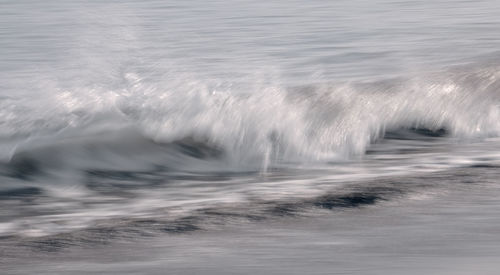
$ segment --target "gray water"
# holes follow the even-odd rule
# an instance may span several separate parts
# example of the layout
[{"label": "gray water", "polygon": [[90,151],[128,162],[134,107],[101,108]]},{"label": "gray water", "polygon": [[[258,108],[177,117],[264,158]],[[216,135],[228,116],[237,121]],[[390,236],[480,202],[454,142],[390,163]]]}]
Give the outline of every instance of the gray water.
[{"label": "gray water", "polygon": [[500,3],[489,1],[243,1],[0,1],[0,265],[7,274],[447,274],[496,274],[500,257],[498,168],[500,164]]}]

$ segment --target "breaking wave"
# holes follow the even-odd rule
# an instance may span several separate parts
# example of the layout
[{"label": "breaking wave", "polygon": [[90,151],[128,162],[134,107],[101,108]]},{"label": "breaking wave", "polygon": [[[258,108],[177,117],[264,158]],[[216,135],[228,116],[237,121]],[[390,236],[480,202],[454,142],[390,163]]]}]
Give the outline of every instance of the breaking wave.
[{"label": "breaking wave", "polygon": [[5,97],[0,99],[1,135],[0,153],[4,163],[25,163],[27,159],[47,165],[120,166],[147,164],[183,166],[183,160],[199,160],[200,166],[215,159],[233,167],[264,167],[281,162],[340,161],[363,154],[371,143],[386,136],[390,138],[417,138],[421,136],[447,136],[460,139],[470,139],[497,136],[500,130],[500,65],[490,62],[486,64],[462,66],[411,77],[364,82],[324,83],[300,86],[270,85],[249,90],[228,86],[219,86],[191,80],[187,77],[165,76],[165,81],[157,83],[130,73],[123,76],[124,88],[111,90],[102,87],[80,88],[69,91],[53,87],[54,92],[42,98]]}]

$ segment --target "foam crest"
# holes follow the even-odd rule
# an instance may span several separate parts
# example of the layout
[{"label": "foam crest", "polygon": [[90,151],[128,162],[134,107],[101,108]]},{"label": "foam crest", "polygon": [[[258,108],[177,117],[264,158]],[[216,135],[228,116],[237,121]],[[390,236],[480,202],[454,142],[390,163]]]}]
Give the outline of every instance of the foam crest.
[{"label": "foam crest", "polygon": [[498,66],[471,70],[457,69],[405,79],[395,79],[377,82],[363,83],[322,84],[297,87],[270,86],[246,93],[239,93],[229,90],[218,91],[196,82],[184,83],[164,89],[150,86],[142,87],[148,93],[134,93],[129,97],[120,99],[118,106],[125,116],[134,121],[147,136],[159,142],[170,142],[188,137],[222,147],[236,161],[257,160],[261,161],[330,160],[362,154],[370,143],[383,136],[386,129],[409,128],[424,128],[434,131],[445,129],[454,137],[465,139],[496,136],[500,128]]},{"label": "foam crest", "polygon": [[[110,136],[104,133],[130,129],[144,141],[128,144],[116,154],[126,156],[150,141],[156,144],[170,144],[187,140],[223,151],[226,161],[235,165],[265,167],[272,163],[340,160],[363,154],[369,144],[382,137],[387,130],[402,128],[423,128],[433,131],[444,129],[453,137],[464,139],[497,136],[500,130],[500,84],[499,67],[495,65],[453,68],[443,72],[423,74],[419,76],[371,82],[326,83],[294,87],[267,84],[251,88],[241,89],[235,85],[216,85],[182,75],[167,75],[160,83],[131,73],[123,75],[124,88],[115,90],[96,87],[77,89],[73,91],[58,89],[49,98],[32,100],[27,103],[12,104],[12,99],[1,99],[0,104],[10,107],[2,109],[2,153],[5,159],[21,152],[71,139],[76,140],[80,137],[92,136],[92,142],[99,142],[99,136]],[[53,106],[50,110],[42,106]]]}]

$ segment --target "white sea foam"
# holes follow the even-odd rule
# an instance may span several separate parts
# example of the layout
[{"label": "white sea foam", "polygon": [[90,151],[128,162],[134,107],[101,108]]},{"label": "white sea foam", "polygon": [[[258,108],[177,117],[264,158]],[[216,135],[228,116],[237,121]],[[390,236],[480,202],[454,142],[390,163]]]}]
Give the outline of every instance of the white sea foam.
[{"label": "white sea foam", "polygon": [[[9,159],[14,155],[45,147],[66,147],[64,155],[88,157],[95,153],[85,154],[83,150],[98,147],[102,156],[106,150],[115,155],[137,155],[152,142],[163,144],[185,141],[192,147],[202,145],[222,150],[229,163],[260,166],[283,161],[298,162],[344,160],[357,155],[362,155],[370,144],[383,137],[387,130],[403,128],[425,128],[432,132],[445,128],[449,136],[464,140],[497,136],[500,129],[499,66],[491,64],[487,66],[469,66],[400,79],[370,82],[327,83],[297,87],[275,86],[260,87],[256,90],[241,92],[230,87],[222,89],[184,77],[176,80],[170,75],[166,82],[152,83],[133,74],[126,75],[129,84],[123,89],[116,91],[97,89],[69,91],[63,90],[54,92],[51,97],[13,103],[11,99],[3,99],[0,103],[7,108],[2,108],[2,158]],[[52,106],[49,112],[46,105]]]}]

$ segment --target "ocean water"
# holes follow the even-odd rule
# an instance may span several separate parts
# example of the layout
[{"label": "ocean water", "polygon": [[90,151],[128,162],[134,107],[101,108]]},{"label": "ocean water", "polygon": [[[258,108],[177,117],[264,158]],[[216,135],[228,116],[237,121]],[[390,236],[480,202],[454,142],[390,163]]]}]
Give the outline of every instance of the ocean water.
[{"label": "ocean water", "polygon": [[0,0],[0,268],[6,274],[497,274],[500,263],[500,85],[500,2],[492,0],[478,1],[321,0],[219,1],[136,0],[70,1]]}]

